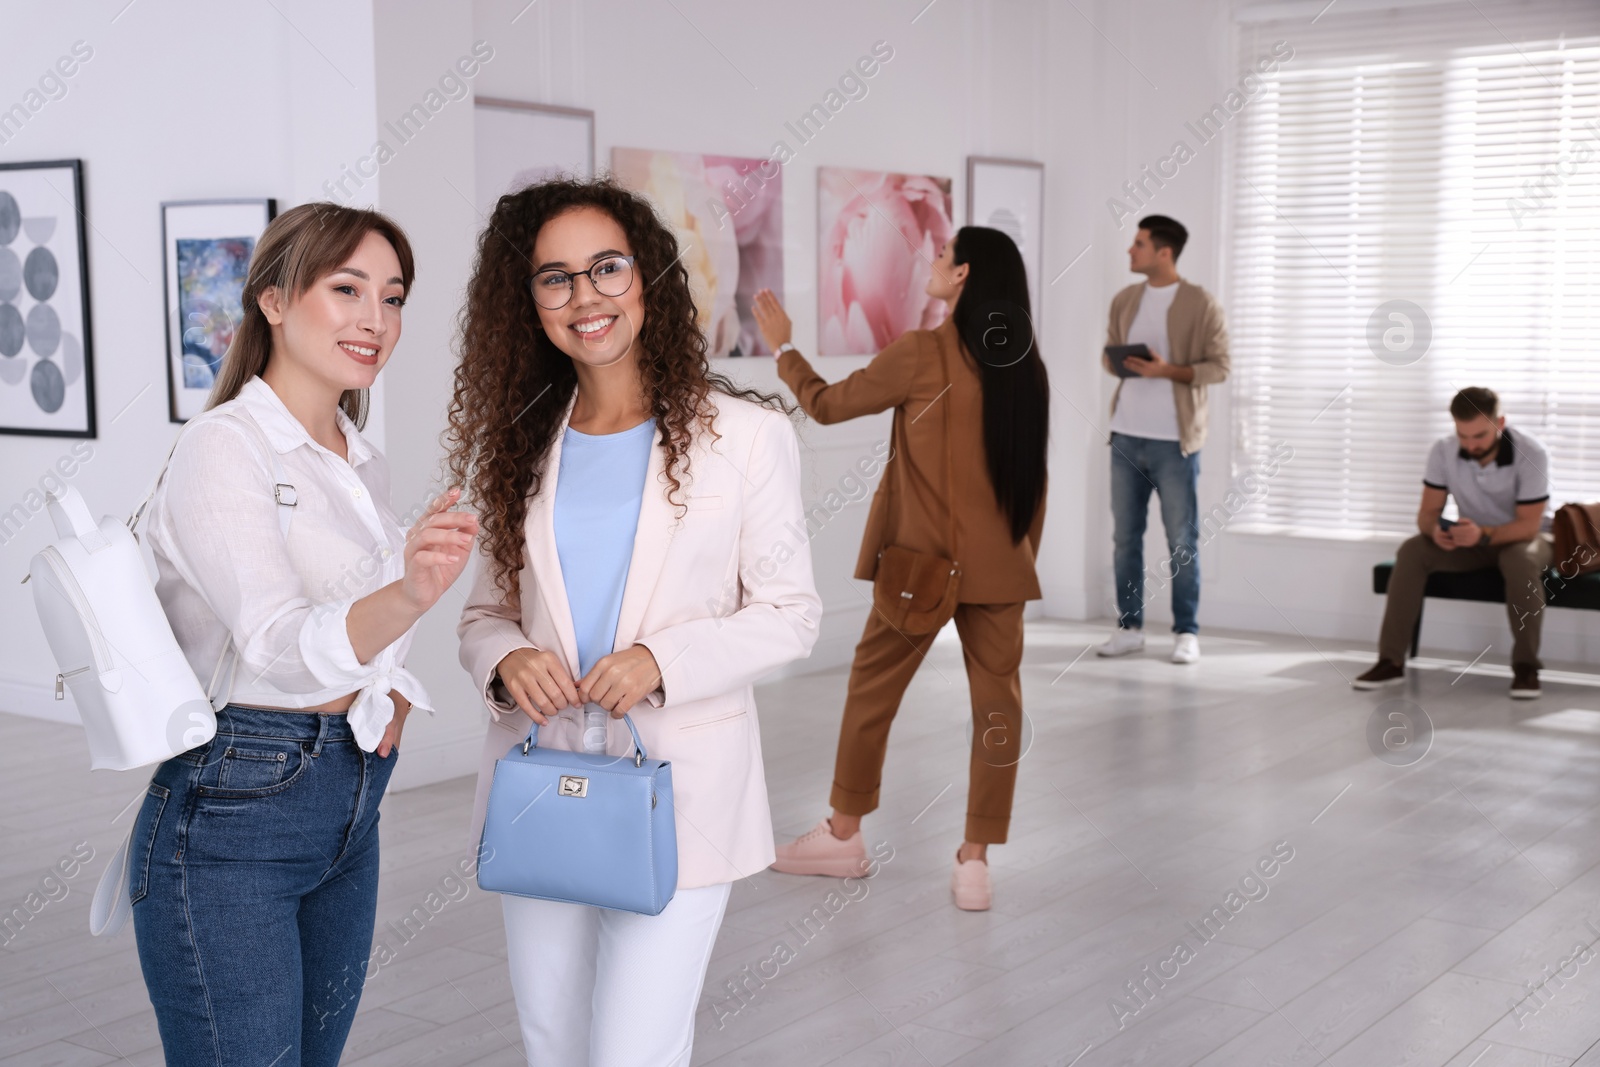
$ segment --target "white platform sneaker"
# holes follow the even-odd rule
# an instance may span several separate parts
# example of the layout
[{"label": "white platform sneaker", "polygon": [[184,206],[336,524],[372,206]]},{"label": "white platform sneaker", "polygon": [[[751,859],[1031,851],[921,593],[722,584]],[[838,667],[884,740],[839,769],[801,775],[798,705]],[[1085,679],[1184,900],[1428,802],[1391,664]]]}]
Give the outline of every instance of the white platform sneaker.
[{"label": "white platform sneaker", "polygon": [[1145,639],[1142,629],[1118,628],[1108,640],[1096,647],[1097,654],[1102,657],[1119,657],[1144,650]]},{"label": "white platform sneaker", "polygon": [[1197,662],[1200,657],[1200,651],[1197,635],[1193,633],[1180,633],[1176,637],[1170,661],[1177,664],[1191,664]]}]

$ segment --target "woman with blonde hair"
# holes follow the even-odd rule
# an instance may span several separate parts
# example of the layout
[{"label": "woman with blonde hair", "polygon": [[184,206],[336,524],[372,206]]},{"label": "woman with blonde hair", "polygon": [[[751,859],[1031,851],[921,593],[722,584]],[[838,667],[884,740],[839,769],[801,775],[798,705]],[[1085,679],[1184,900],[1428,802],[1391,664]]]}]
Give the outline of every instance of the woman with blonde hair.
[{"label": "woman with blonde hair", "polygon": [[378,810],[410,707],[429,707],[426,692],[404,666],[414,625],[463,571],[476,538],[476,518],[451,509],[457,489],[436,499],[408,534],[395,520],[385,459],[361,434],[369,389],[394,352],[415,270],[409,242],[395,222],[375,212],[316,202],[294,208],[271,222],[257,244],[243,293],[243,317],[204,412],[185,426],[151,506],[147,529],[158,569],[157,592],[192,667],[221,702],[215,739],[162,763],[149,786],[131,838],[129,886],[140,960],[169,1065],[331,1067],[338,1062],[366,976],[374,924],[378,871]]},{"label": "woman with blonde hair", "polygon": [[655,916],[514,895],[502,896],[512,983],[529,1064],[569,1067],[671,1067],[689,1064],[698,996],[733,882],[763,870],[774,854],[752,684],[764,674],[811,651],[821,614],[806,541],[789,533],[803,527],[797,437],[780,402],[712,374],[677,241],[644,199],[608,181],[555,180],[501,197],[482,234],[463,318],[463,340],[450,416],[452,473],[470,488],[485,530],[480,568],[459,627],[462,661],[491,713],[480,769],[475,826],[481,827],[495,764],[539,725],[539,747],[623,756],[632,738],[617,720],[628,712],[651,758],[671,762],[678,877],[675,897]]}]

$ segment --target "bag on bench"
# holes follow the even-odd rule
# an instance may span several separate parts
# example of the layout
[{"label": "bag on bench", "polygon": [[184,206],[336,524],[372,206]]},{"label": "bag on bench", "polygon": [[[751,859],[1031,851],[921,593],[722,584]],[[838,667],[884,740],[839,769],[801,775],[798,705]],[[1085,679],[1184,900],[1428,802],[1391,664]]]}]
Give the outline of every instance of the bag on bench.
[{"label": "bag on bench", "polygon": [[1600,571],[1600,504],[1585,504],[1569,503],[1557,510],[1553,519],[1552,528],[1554,558],[1551,563],[1564,578]]}]

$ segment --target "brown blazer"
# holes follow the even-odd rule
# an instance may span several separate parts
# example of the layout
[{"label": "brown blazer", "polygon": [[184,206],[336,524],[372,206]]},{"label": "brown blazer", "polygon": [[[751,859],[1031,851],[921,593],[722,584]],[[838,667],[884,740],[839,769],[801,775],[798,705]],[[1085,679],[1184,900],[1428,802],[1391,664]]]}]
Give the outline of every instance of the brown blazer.
[{"label": "brown blazer", "polygon": [[[978,366],[966,351],[950,319],[934,330],[911,330],[884,349],[868,365],[836,383],[828,384],[798,352],[788,351],[778,358],[777,371],[809,416],[821,424],[830,424],[893,408],[892,455],[871,505],[854,578],[873,580],[880,550],[892,540],[903,547],[955,559],[962,569],[958,600],[967,603],[1015,603],[1042,597],[1034,566],[1045,512],[1043,500],[1023,541],[1013,544],[986,467],[982,425],[982,394]],[[949,404],[954,495],[960,504],[955,510],[956,554],[948,544],[951,518],[946,504],[944,404]],[[939,351],[943,348],[953,381],[947,381],[941,373]]]}]

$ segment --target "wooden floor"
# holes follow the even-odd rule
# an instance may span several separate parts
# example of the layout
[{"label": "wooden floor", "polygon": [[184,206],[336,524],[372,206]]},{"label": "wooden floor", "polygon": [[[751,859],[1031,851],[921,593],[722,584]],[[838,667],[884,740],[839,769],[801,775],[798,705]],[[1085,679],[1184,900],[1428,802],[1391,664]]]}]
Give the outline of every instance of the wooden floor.
[{"label": "wooden floor", "polygon": [[[1144,656],[1109,662],[1082,652],[1103,633],[1082,623],[1031,623],[1023,679],[1033,736],[1021,766],[1011,842],[991,852],[996,898],[990,913],[960,913],[948,900],[948,876],[964,813],[967,726],[959,646],[941,639],[912,687],[894,733],[881,811],[866,823],[868,842],[894,850],[876,877],[844,894],[841,883],[766,873],[736,886],[698,1015],[695,1063],[782,1065],[1274,1065],[1509,1067],[1600,1066],[1600,676],[1548,674],[1542,701],[1511,703],[1504,668],[1433,660],[1401,690],[1361,695],[1345,685],[1371,654],[1296,637],[1207,633],[1199,666],[1171,666],[1164,634]],[[143,775],[89,774],[75,729],[0,714],[0,907],[43,904],[0,951],[0,1062],[31,1065],[160,1064],[160,1052],[131,937],[97,941],[85,929],[92,886],[128,824]],[[367,986],[344,1063],[360,1065],[514,1065],[524,1062],[508,986],[498,900],[452,878],[462,857],[472,783],[459,780],[386,799],[379,929],[396,953]],[[766,687],[758,693],[774,817],[782,836],[805,831],[824,811],[845,672],[833,670]],[[1380,761],[1384,734],[1421,710],[1434,725],[1430,749],[1410,766]],[[437,912],[403,939],[390,925],[433,894]],[[47,882],[47,870],[92,847],[93,857],[73,879]],[[1247,879],[1276,848],[1280,860],[1270,878]]]}]

